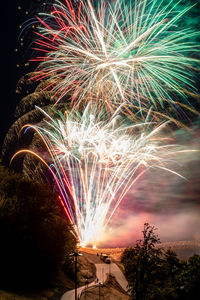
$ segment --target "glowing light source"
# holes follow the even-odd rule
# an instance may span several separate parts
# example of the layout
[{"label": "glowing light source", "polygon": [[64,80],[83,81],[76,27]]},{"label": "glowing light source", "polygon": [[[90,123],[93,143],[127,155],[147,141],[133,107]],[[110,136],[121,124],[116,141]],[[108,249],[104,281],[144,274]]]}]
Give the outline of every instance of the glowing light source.
[{"label": "glowing light source", "polygon": [[195,32],[189,28],[182,28],[181,23],[183,17],[192,6],[186,6],[179,11],[177,7],[180,1],[141,0],[129,1],[117,0],[113,7],[108,1],[101,1],[93,6],[92,1],[80,2],[78,10],[76,14],[71,0],[66,0],[65,5],[58,1],[54,3],[51,13],[41,13],[38,19],[41,24],[37,33],[38,37],[35,49],[42,54],[33,60],[41,61],[40,68],[36,73],[34,77],[39,80],[50,79],[51,84],[47,87],[52,89],[57,102],[64,99],[69,93],[75,105],[93,100],[96,104],[103,103],[109,112],[116,103],[129,103],[138,108],[148,108],[152,105],[156,108],[165,109],[169,116],[171,108],[174,112],[179,105],[178,100],[186,97],[186,91],[195,92],[192,76],[192,68],[200,62],[192,55],[198,50],[193,40],[199,33]]},{"label": "glowing light source", "polygon": [[[95,110],[92,106],[88,105],[80,115],[76,109],[72,112],[67,111],[63,114],[54,112],[54,117],[49,116],[46,112],[39,108],[43,112],[47,118],[45,126],[34,126],[28,125],[24,127],[33,128],[41,137],[48,151],[49,155],[48,161],[45,154],[45,161],[41,154],[32,152],[32,154],[37,156],[47,167],[47,163],[58,187],[59,195],[59,199],[70,221],[74,225],[74,229],[81,245],[85,246],[90,243],[96,245],[101,238],[106,227],[120,203],[131,187],[149,168],[161,168],[177,175],[175,171],[168,169],[166,165],[171,159],[173,155],[182,151],[177,146],[170,144],[166,144],[167,139],[159,136],[159,133],[166,124],[162,124],[151,129],[154,124],[147,121],[143,123],[134,125],[126,122],[125,118],[122,118],[116,113],[109,121],[102,111]],[[30,150],[23,150],[25,152],[31,153]]]}]

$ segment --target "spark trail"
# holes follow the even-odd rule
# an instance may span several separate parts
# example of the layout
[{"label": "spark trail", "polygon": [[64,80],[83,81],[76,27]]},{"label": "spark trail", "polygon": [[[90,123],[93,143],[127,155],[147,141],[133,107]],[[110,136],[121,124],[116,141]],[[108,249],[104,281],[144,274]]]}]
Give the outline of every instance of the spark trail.
[{"label": "spark trail", "polygon": [[[127,1],[117,0],[113,6],[107,1],[101,1],[95,4],[94,1],[88,0],[84,3],[80,1],[79,8],[75,10],[71,1],[66,0],[65,4],[55,0],[51,13],[41,13],[38,19],[40,23],[35,49],[41,53],[35,60],[40,62],[39,70],[35,74],[34,78],[47,81],[46,89],[51,89],[57,102],[66,99],[70,94],[75,106],[92,100],[97,104],[104,105],[109,112],[120,103],[131,104],[136,111],[142,108],[148,109],[153,105],[154,109],[162,110],[169,116],[171,110],[179,115],[186,109],[187,92],[195,93],[193,78],[193,69],[197,67],[199,61],[194,58],[198,50],[194,40],[200,34],[189,28],[182,28],[181,22],[185,15],[192,7],[187,5],[178,12],[178,5],[183,1],[149,0],[143,0]],[[183,99],[184,107],[180,106]]]},{"label": "spark trail", "polygon": [[174,145],[165,138],[161,137],[160,132],[167,125],[164,123],[156,126],[148,120],[144,123],[134,125],[125,119],[120,117],[117,113],[109,120],[102,111],[96,110],[89,104],[80,115],[77,110],[54,113],[53,118],[40,108],[38,108],[46,117],[46,123],[41,126],[37,125],[27,125],[22,128],[31,128],[37,132],[43,141],[49,154],[49,158],[43,154],[24,149],[16,153],[13,158],[22,153],[30,153],[40,159],[49,169],[57,185],[59,193],[59,199],[64,207],[66,215],[74,226],[75,232],[82,246],[92,243],[94,246],[102,237],[105,229],[120,203],[131,187],[149,168],[160,168],[178,175],[175,171],[168,169],[167,164],[174,155],[183,151],[178,146]]}]

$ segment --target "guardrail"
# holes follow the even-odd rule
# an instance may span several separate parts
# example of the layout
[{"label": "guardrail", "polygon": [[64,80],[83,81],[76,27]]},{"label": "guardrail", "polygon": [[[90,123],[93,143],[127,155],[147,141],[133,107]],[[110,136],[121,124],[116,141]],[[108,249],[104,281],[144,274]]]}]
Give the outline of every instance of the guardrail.
[{"label": "guardrail", "polygon": [[84,288],[78,296],[78,300],[80,300],[82,295],[82,293],[83,295],[86,291],[91,290],[96,287],[102,286],[105,284],[103,283],[99,282],[91,286],[87,287]]}]

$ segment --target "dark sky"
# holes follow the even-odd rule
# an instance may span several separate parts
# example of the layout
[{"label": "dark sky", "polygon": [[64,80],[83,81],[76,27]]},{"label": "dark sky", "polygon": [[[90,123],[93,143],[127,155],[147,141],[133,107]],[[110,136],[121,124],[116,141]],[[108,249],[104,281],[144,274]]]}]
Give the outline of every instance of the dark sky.
[{"label": "dark sky", "polygon": [[35,0],[14,0],[12,1],[3,1],[1,4],[1,23],[1,64],[2,62],[1,73],[2,77],[1,82],[1,99],[0,122],[1,133],[0,136],[0,142],[1,144],[7,131],[10,126],[13,122],[13,116],[16,103],[15,88],[18,80],[21,76],[27,72],[25,65],[27,59],[26,54],[25,48],[19,43],[24,43],[18,39],[21,30],[19,27],[23,22],[29,18],[27,12],[39,1]]},{"label": "dark sky", "polygon": [[[12,4],[8,1],[3,1],[3,8],[1,8],[1,15],[2,13],[1,20],[2,24],[1,25],[1,61],[2,65],[1,70],[1,104],[0,117],[1,133],[0,138],[2,143],[2,141],[7,129],[11,122],[13,111],[15,105],[14,96],[14,90],[18,71],[16,68],[16,62],[17,62],[14,50],[16,46],[17,34],[16,26],[17,27],[19,23],[17,19],[18,14],[17,13],[17,2]],[[15,30],[12,29],[15,28]]]},{"label": "dark sky", "polygon": [[[1,98],[0,121],[0,150],[4,138],[9,128],[14,121],[14,111],[18,100],[15,94],[16,85],[21,76],[25,75],[25,74],[34,70],[36,66],[36,63],[27,63],[29,59],[33,57],[32,48],[32,44],[34,37],[32,26],[26,27],[26,24],[31,23],[32,18],[34,18],[37,13],[47,9],[47,4],[50,7],[53,0],[14,0],[8,1],[2,1],[1,6],[1,79]],[[72,0],[75,2],[80,0]]]}]

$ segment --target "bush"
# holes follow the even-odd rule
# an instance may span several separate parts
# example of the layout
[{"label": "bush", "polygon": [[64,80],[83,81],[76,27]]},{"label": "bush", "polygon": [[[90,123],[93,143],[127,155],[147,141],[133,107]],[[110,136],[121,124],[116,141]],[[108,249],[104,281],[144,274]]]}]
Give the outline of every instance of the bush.
[{"label": "bush", "polygon": [[72,268],[69,253],[73,252],[76,246],[76,240],[71,232],[71,228],[64,216],[62,210],[58,205],[57,196],[51,192],[47,186],[22,178],[21,175],[14,174],[0,165],[0,246],[0,286],[3,287],[49,284],[54,273],[61,269],[67,260],[70,271]]}]

